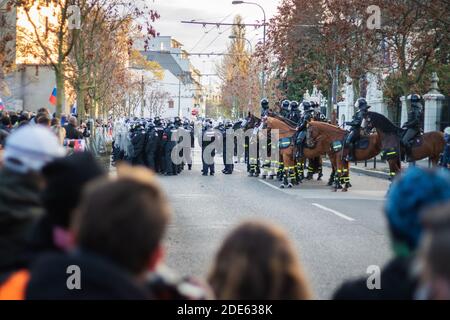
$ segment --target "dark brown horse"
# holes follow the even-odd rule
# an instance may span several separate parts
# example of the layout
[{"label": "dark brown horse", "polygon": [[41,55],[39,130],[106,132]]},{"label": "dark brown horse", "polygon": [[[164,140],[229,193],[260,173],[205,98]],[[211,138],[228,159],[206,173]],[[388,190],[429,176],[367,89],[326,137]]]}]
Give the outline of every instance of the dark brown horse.
[{"label": "dark brown horse", "polygon": [[[266,129],[277,130],[280,143],[280,152],[284,168],[283,183],[280,187],[283,188],[287,187],[292,188],[296,178],[296,163],[295,154],[296,148],[292,140],[297,131],[295,127],[278,118],[268,115],[264,120]],[[304,148],[304,154],[305,158],[311,159],[322,156],[328,152],[317,148]],[[335,166],[334,158],[331,165]]]},{"label": "dark brown horse", "polygon": [[[367,112],[364,117],[363,127],[367,126],[370,129],[375,128],[380,137],[383,157],[388,161],[391,179],[401,172],[401,160],[405,153],[405,149],[401,144],[401,138],[405,130],[396,126],[387,118],[383,115],[375,112]],[[414,161],[429,158],[433,166],[437,166],[440,155],[443,151],[445,146],[444,133],[437,131],[428,132],[416,138],[411,151],[411,160]]]},{"label": "dark brown horse", "polygon": [[[349,162],[344,159],[344,143],[347,133],[348,132],[338,127],[327,123],[313,121],[308,125],[307,138],[307,143],[308,147],[318,149],[329,154],[330,160],[333,159],[336,164],[337,170],[335,178],[335,191],[343,183],[343,187],[342,191],[347,191],[348,187],[351,186],[350,179]],[[357,161],[361,161],[368,160],[378,155],[381,150],[381,141],[378,134],[371,134],[367,136],[362,136],[355,150],[355,156]]]}]

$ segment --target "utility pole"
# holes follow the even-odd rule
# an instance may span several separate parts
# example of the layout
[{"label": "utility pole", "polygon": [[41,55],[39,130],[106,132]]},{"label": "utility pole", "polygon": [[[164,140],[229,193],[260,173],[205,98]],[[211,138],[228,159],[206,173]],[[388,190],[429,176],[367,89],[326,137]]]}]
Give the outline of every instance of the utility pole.
[{"label": "utility pole", "polygon": [[265,58],[266,38],[266,21],[267,21],[266,17],[266,13],[263,7],[259,4],[255,2],[242,1],[238,1],[236,0],[231,3],[235,5],[244,4],[248,4],[257,6],[262,10],[263,14],[263,46],[264,54],[263,58],[264,62],[263,61],[262,80],[262,98],[264,98],[266,94],[265,89],[265,80],[266,76],[265,71],[266,68],[265,63]]}]

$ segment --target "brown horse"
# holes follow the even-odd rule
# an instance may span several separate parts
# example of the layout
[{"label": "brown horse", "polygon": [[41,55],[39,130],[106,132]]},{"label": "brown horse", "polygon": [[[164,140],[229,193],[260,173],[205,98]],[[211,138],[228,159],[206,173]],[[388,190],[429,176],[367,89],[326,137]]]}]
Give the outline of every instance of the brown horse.
[{"label": "brown horse", "polygon": [[[284,168],[283,183],[280,187],[285,189],[285,187],[292,188],[294,183],[296,182],[296,171],[295,150],[295,146],[292,140],[297,131],[295,127],[290,125],[284,121],[270,115],[264,118],[265,128],[273,130],[278,130],[279,148]],[[319,157],[327,153],[322,150],[315,148],[304,148],[304,157],[310,159]],[[332,164],[334,165],[334,160],[332,160]]]},{"label": "brown horse", "polygon": [[[391,179],[401,172],[401,161],[402,157],[405,153],[405,149],[400,143],[404,130],[396,126],[387,118],[383,115],[375,112],[367,112],[364,117],[365,120],[362,126],[366,126],[370,129],[375,128],[380,137],[383,157],[388,161]],[[425,133],[416,139],[411,151],[411,158],[413,162],[422,159],[429,158],[433,166],[437,166],[440,156],[444,149],[445,144],[444,135],[442,132],[436,131]]]},{"label": "brown horse", "polygon": [[[331,160],[333,157],[337,168],[337,174],[335,177],[335,191],[342,184],[344,185],[342,191],[346,192],[351,185],[350,183],[349,162],[344,159],[344,143],[347,133],[348,132],[336,126],[326,123],[313,121],[308,125],[307,138],[307,143],[308,147],[318,149],[329,154]],[[370,159],[379,154],[381,150],[381,141],[378,134],[371,134],[361,138],[355,150],[355,156],[357,161],[362,161]]]}]

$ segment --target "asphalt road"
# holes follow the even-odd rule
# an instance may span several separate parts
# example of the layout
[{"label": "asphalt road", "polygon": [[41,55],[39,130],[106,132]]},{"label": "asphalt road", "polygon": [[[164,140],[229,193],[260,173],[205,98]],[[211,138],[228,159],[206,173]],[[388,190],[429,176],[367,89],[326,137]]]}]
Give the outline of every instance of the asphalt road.
[{"label": "asphalt road", "polygon": [[[374,265],[383,266],[390,256],[389,239],[382,210],[384,198],[389,182],[381,179],[352,174],[353,187],[348,193],[332,192],[325,182],[309,181],[292,189],[280,190],[278,181],[263,181],[258,178],[247,178],[244,166],[238,165],[234,175],[222,175],[222,165],[216,165],[216,176],[201,176],[198,150],[194,159],[193,171],[184,171],[181,175],[174,177],[161,177],[160,180],[169,197],[175,213],[166,238],[167,265],[182,274],[203,277],[207,275],[217,250],[225,236],[241,222],[251,219],[262,219],[275,223],[284,227],[295,244],[308,277],[312,284],[316,299],[329,299],[337,287],[347,279],[366,275],[367,266]],[[329,175],[329,170],[325,168],[325,175]]]}]

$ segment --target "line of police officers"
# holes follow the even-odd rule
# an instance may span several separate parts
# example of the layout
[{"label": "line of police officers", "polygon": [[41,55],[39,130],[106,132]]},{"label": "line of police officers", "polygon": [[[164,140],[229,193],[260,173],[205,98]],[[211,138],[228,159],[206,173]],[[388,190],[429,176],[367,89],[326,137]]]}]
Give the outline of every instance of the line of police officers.
[{"label": "line of police officers", "polygon": [[[113,163],[120,161],[126,161],[133,165],[141,165],[146,166],[158,173],[170,176],[179,174],[187,164],[189,171],[192,167],[191,147],[194,148],[194,128],[193,123],[186,119],[183,121],[178,117],[167,121],[156,117],[153,119],[122,119],[115,123],[115,132],[113,142]],[[180,155],[184,161],[180,164],[175,164],[172,160],[171,153],[179,141],[172,140],[173,135],[177,134],[179,130],[185,130],[186,134],[178,136],[189,136],[191,141],[187,144],[185,150],[180,150]]]}]

